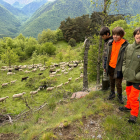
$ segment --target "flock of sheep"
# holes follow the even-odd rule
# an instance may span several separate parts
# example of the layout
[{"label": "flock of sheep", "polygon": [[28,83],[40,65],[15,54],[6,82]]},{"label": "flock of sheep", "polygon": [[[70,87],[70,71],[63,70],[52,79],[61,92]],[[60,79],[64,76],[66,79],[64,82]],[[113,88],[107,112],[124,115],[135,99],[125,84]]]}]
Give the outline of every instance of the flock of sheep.
[{"label": "flock of sheep", "polygon": [[[55,63],[51,65],[50,64],[49,74],[50,72],[49,76],[51,77],[60,76],[63,74],[65,75],[69,73],[69,71],[72,71],[75,67],[80,66],[79,68],[80,72],[83,68],[83,64],[82,61],[74,61],[70,62],[60,62],[59,64],[55,64]],[[25,66],[20,65],[18,66],[14,66],[11,68],[10,68],[7,66],[2,66],[1,71],[8,71],[7,74],[7,75],[11,75],[16,73],[11,72],[14,70],[17,71],[21,71],[25,73],[28,73],[37,71],[38,68],[41,71],[47,70],[45,69],[49,67],[44,66],[41,64],[35,64],[33,65],[28,65],[30,66],[24,65]],[[53,89],[62,87],[64,85],[70,84],[69,83],[72,79],[72,77],[71,77],[64,83],[62,83],[57,86],[51,87],[47,87],[46,90],[49,91],[53,90]],[[27,93],[26,92],[21,92],[23,93],[14,94],[12,97],[14,101],[14,98],[22,98],[23,95]],[[8,86],[8,84],[13,84],[18,80],[14,80],[12,81],[8,82],[10,83],[5,83],[1,84],[2,86],[2,88]],[[38,93],[38,92],[41,88],[41,85],[37,90],[33,91],[30,92],[31,97],[32,96]],[[0,98],[0,102],[6,101],[7,98],[9,98],[9,96],[4,97]],[[83,78],[83,73],[81,73],[80,76],[75,79],[75,81],[80,80],[78,79]],[[26,79],[30,77],[22,77],[21,81],[28,80]],[[43,74],[42,72],[37,75],[41,75]],[[24,69],[28,69],[30,70],[25,70],[24,72]],[[58,69],[56,68],[59,67]]]}]

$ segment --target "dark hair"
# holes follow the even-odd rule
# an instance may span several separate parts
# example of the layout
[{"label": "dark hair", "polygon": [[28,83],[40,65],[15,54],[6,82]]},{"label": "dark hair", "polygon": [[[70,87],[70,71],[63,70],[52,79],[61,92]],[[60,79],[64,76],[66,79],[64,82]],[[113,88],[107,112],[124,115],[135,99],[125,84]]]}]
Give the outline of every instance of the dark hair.
[{"label": "dark hair", "polygon": [[134,38],[138,31],[140,32],[140,27],[139,27],[135,29],[133,33],[134,36]]},{"label": "dark hair", "polygon": [[125,33],[123,28],[121,27],[115,27],[112,31],[112,35],[116,35],[115,34],[122,36],[120,37],[123,37]]},{"label": "dark hair", "polygon": [[100,36],[107,35],[108,32],[110,36],[110,29],[107,27],[102,27],[100,31]]}]

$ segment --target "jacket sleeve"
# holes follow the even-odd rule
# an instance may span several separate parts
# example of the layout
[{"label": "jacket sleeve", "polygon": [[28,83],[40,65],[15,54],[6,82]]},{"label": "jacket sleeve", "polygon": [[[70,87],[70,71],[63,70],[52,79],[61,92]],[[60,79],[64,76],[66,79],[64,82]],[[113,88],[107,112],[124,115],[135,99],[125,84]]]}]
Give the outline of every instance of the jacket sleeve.
[{"label": "jacket sleeve", "polygon": [[127,47],[124,53],[123,59],[122,72],[123,74],[126,66],[126,55]]}]

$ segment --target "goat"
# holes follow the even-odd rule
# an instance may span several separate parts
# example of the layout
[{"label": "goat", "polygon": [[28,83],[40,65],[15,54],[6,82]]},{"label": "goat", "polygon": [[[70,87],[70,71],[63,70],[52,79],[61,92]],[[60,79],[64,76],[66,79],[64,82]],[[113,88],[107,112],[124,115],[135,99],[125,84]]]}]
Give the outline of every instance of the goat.
[{"label": "goat", "polygon": [[26,80],[28,80],[26,79],[30,77],[23,77],[21,80],[21,81]]},{"label": "goat", "polygon": [[42,75],[44,73],[40,73],[37,75]]},{"label": "goat", "polygon": [[1,101],[3,104],[4,99],[6,103],[6,98],[9,98],[9,96],[7,96],[5,97],[0,98],[0,103]]}]

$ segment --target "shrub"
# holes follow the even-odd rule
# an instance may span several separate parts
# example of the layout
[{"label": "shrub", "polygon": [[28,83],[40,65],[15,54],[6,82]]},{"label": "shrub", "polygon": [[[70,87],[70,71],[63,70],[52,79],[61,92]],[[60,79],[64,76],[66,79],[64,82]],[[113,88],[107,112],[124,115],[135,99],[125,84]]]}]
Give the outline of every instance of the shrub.
[{"label": "shrub", "polygon": [[48,42],[46,42],[46,44],[45,42],[41,48],[41,52],[43,52],[43,51],[47,53],[49,55],[54,55],[56,50],[56,47],[52,44],[54,43]]},{"label": "shrub", "polygon": [[68,43],[71,47],[77,46],[76,45],[76,40],[72,38],[71,38]]}]

